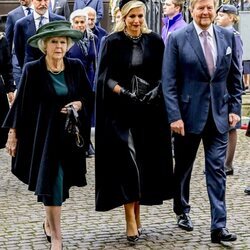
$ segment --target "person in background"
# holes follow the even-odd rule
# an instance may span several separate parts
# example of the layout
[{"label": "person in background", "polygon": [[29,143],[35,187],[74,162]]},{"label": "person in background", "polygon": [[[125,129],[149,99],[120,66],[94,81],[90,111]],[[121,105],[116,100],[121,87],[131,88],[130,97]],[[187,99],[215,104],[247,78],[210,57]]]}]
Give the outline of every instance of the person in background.
[{"label": "person in background", "polygon": [[69,5],[67,0],[50,0],[49,3],[49,10],[54,13],[58,15],[64,16],[66,20],[69,20],[70,12],[70,10]]},{"label": "person in background", "polygon": [[[228,5],[221,5],[217,10],[216,24],[229,30],[233,32],[235,36],[236,43],[236,47],[238,59],[238,64],[240,67],[241,73],[242,71],[242,61],[243,49],[243,45],[239,32],[237,32],[233,26],[239,22],[238,12],[236,7],[233,5],[226,4]],[[235,127],[231,127],[229,131],[229,134],[227,150],[225,162],[225,169],[226,175],[233,175],[234,171],[233,165],[233,161],[235,153],[237,141],[237,129],[239,129],[241,125],[239,121]]]},{"label": "person in background", "polygon": [[63,20],[48,23],[40,27],[35,34],[27,41],[30,45],[40,49],[44,55],[40,59],[27,63],[24,67],[18,91],[14,102],[7,116],[3,126],[9,129],[8,138],[6,145],[6,150],[12,157],[12,172],[19,180],[28,185],[28,189],[37,195],[38,202],[42,202],[45,208],[46,216],[43,224],[44,232],[48,241],[52,243],[50,249],[55,250],[62,250],[61,220],[61,210],[63,202],[69,197],[69,189],[73,186],[81,187],[86,185],[86,160],[83,147],[77,147],[75,139],[68,135],[65,130],[68,108],[73,107],[77,113],[81,124],[80,133],[84,138],[84,127],[89,118],[88,116],[89,98],[91,91],[86,73],[80,61],[75,59],[66,58],[65,54],[72,45],[74,41],[78,41],[82,36],[82,32],[71,29],[71,23]]},{"label": "person in background", "polygon": [[88,16],[88,25],[89,27],[92,31],[98,38],[99,43],[98,45],[98,49],[100,46],[100,44],[102,37],[106,36],[108,33],[105,29],[97,25],[96,26],[96,21],[97,15],[96,10],[89,6],[88,6],[83,9],[84,11]]},{"label": "person in background", "polygon": [[5,147],[5,146],[7,140],[8,130],[3,128],[1,128],[3,122],[9,110],[9,103],[11,106],[14,100],[14,94],[16,87],[13,80],[12,67],[10,51],[8,45],[7,39],[4,35],[4,33],[0,32],[0,149]]},{"label": "person in background", "polygon": [[[81,9],[78,9],[71,13],[70,17],[70,21],[73,29],[80,30],[83,34],[81,39],[73,45],[73,47],[68,51],[67,56],[71,58],[76,58],[80,59],[83,64],[85,68],[90,82],[91,88],[93,91],[93,99],[91,116],[92,118],[92,125],[94,118],[94,102],[95,76],[96,68],[97,68],[98,40],[97,36],[93,34],[91,30],[88,27],[88,17],[85,11]],[[89,124],[88,135],[88,144],[86,141],[86,156],[91,158],[95,155],[94,147],[91,141],[91,124]]]},{"label": "person in background", "polygon": [[19,6],[11,11],[7,14],[7,18],[5,26],[5,30],[6,36],[10,50],[12,54],[13,75],[16,86],[18,87],[21,75],[22,72],[17,59],[14,47],[13,48],[14,29],[15,23],[20,19],[32,13],[33,10],[32,5],[32,1],[30,0],[20,0],[20,6]]},{"label": "person in background", "polygon": [[29,15],[17,21],[14,28],[14,47],[18,62],[19,66],[23,68],[25,63],[35,60],[39,58],[43,55],[41,51],[37,48],[32,48],[27,42],[29,38],[35,34],[39,27],[51,21],[60,20],[65,20],[65,18],[59,15],[49,12],[48,8],[49,4],[49,0],[32,0],[32,4],[34,8],[34,10],[31,15]]},{"label": "person in background", "polygon": [[225,198],[226,184],[226,177],[224,165],[227,147],[229,127],[234,127],[240,121],[242,88],[241,69],[238,58],[238,53],[233,32],[213,24],[216,14],[216,0],[190,0],[190,10],[193,20],[185,27],[170,34],[164,55],[162,73],[162,84],[166,107],[171,129],[174,134],[174,148],[175,156],[174,179],[175,184],[174,205],[174,211],[177,217],[177,226],[186,231],[193,231],[193,224],[189,214],[191,209],[189,202],[191,174],[201,140],[204,146],[206,183],[211,209],[211,220],[210,235],[212,243],[220,243],[224,241],[234,241],[238,238],[235,233],[230,233],[226,226],[227,215]]},{"label": "person in background", "polygon": [[116,23],[122,20],[122,15],[119,7],[117,7],[114,11],[115,23]]},{"label": "person in background", "polygon": [[[250,137],[250,121],[249,121],[246,133],[246,136]],[[250,186],[247,186],[244,191],[246,194],[250,195]]]},{"label": "person in background", "polygon": [[182,8],[184,3],[183,0],[164,0],[163,5],[163,14],[164,16],[162,20],[163,20],[162,35],[165,45],[167,44],[167,39],[170,33],[176,30],[186,26],[188,24],[184,21],[182,13]]},{"label": "person in background", "polygon": [[95,16],[94,23],[98,26],[100,26],[100,23],[103,17],[103,0],[75,0],[73,9],[74,11],[78,9],[83,9],[87,7],[90,7],[95,10]]},{"label": "person in background", "polygon": [[124,0],[119,2],[123,20],[118,23],[114,32],[104,38],[101,46],[97,80],[96,101],[96,122],[95,139],[96,153],[95,158],[96,196],[96,211],[107,211],[124,205],[126,224],[126,233],[128,242],[136,242],[139,238],[142,226],[140,216],[140,205],[161,205],[164,200],[171,199],[173,194],[172,185],[173,173],[171,143],[171,136],[164,107],[164,103],[161,92],[161,71],[164,43],[160,36],[148,29],[145,18],[146,8],[144,1]]}]

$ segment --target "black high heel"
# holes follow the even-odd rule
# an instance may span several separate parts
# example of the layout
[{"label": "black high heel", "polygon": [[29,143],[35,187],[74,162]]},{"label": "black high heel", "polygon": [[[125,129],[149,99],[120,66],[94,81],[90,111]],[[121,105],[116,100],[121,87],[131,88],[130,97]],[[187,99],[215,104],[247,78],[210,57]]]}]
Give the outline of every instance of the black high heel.
[{"label": "black high heel", "polygon": [[138,241],[139,240],[139,236],[137,235],[133,235],[135,236],[127,236],[127,239],[128,241],[133,243]]},{"label": "black high heel", "polygon": [[45,226],[45,222],[43,222],[43,227],[44,233],[46,237],[48,242],[51,243],[51,236],[49,236],[46,232]]}]

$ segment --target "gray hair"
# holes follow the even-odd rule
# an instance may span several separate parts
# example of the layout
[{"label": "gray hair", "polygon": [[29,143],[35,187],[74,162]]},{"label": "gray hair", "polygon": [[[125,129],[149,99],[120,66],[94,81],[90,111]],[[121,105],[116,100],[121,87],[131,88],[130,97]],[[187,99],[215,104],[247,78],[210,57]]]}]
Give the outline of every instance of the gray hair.
[{"label": "gray hair", "polygon": [[[45,38],[40,38],[37,43],[38,45],[38,47],[43,54],[46,54],[46,44],[49,39],[54,38],[52,37],[43,37]],[[67,52],[74,44],[73,40],[69,37],[66,37],[67,41]]]},{"label": "gray hair", "polygon": [[144,33],[149,33],[152,31],[148,28],[145,17],[146,13],[146,7],[144,3],[140,1],[130,1],[127,3],[121,8],[122,20],[116,24],[114,28],[114,32],[124,31],[126,27],[125,23],[125,19],[128,14],[131,10],[135,8],[139,8],[142,7],[144,11],[144,20],[143,24],[141,28],[141,32]]},{"label": "gray hair", "polygon": [[95,9],[89,6],[85,7],[82,9],[87,15],[90,13],[94,13],[95,17],[95,21],[96,23],[97,14]]}]

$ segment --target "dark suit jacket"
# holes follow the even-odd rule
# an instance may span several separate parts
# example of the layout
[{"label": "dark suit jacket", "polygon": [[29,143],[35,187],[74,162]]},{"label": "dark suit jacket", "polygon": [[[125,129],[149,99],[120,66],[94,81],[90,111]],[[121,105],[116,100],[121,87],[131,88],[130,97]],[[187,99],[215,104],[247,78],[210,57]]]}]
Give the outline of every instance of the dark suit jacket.
[{"label": "dark suit jacket", "polygon": [[69,4],[68,6],[68,1],[66,0],[55,0],[55,3],[53,7],[52,12],[58,15],[64,16],[68,21],[69,19],[70,13]]},{"label": "dark suit jacket", "polygon": [[[27,44],[27,40],[36,33],[36,30],[34,18],[33,14],[31,14],[17,21],[14,28],[14,43],[15,51],[20,67],[22,68],[26,62],[32,61],[37,59],[41,57],[43,55],[41,51],[39,49],[31,47],[31,46]],[[59,15],[57,15],[53,13],[49,13],[49,21],[61,20],[65,20],[65,18]]]},{"label": "dark suit jacket", "polygon": [[25,14],[23,10],[22,6],[20,6],[16,8],[8,13],[6,22],[5,26],[5,30],[6,36],[10,49],[12,50],[12,46],[14,34],[14,26],[17,21],[22,18],[25,17]]},{"label": "dark suit jacket", "polygon": [[241,83],[241,74],[237,56],[237,52],[235,44],[235,37],[233,33],[223,28],[217,26],[213,26],[217,47],[217,60],[214,75],[210,77],[201,45],[193,23],[192,23],[182,29],[171,33],[164,55],[163,70],[163,90],[169,121],[171,123],[180,119],[183,120],[186,132],[198,134],[202,132],[207,120],[210,106],[216,126],[220,133],[224,133],[228,131],[229,127],[228,117],[229,113],[234,113],[240,115],[241,111],[241,94],[242,90]]},{"label": "dark suit jacket", "polygon": [[82,9],[87,6],[91,7],[96,10],[96,16],[97,18],[96,23],[99,23],[103,17],[103,1],[101,0],[75,0],[74,5],[74,6],[73,10]]}]

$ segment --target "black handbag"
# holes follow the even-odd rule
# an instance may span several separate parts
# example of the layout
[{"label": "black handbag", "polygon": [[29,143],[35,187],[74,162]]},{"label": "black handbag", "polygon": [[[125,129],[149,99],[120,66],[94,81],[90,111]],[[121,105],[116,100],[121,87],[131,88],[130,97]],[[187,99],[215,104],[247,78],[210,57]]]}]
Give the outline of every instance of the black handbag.
[{"label": "black handbag", "polygon": [[138,98],[141,99],[143,98],[145,94],[149,92],[150,84],[146,81],[135,75],[134,74],[131,81],[132,85],[132,92],[135,93]]},{"label": "black handbag", "polygon": [[78,148],[82,148],[84,145],[84,140],[80,133],[80,128],[79,130],[80,125],[78,113],[77,112],[73,106],[74,105],[69,105],[71,106],[67,107],[67,115],[65,125],[65,129],[66,133],[72,137],[75,144]]},{"label": "black handbag", "polygon": [[250,122],[249,120],[248,126],[246,132],[246,134],[245,135],[249,137],[250,137]]}]

